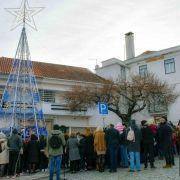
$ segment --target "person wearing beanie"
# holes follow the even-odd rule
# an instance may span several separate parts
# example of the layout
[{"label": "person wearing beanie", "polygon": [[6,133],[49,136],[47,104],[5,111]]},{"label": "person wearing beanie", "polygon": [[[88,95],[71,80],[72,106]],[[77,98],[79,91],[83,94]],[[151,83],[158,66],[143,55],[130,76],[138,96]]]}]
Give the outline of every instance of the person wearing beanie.
[{"label": "person wearing beanie", "polygon": [[9,150],[9,158],[8,175],[11,176],[16,176],[16,172],[19,173],[19,169],[15,169],[20,166],[16,165],[20,162],[20,151],[22,147],[22,140],[21,136],[18,135],[18,133],[17,129],[13,129],[12,133],[9,139],[8,138],[8,143],[7,143]]},{"label": "person wearing beanie", "polygon": [[[56,179],[59,180],[60,178],[60,174],[61,166],[63,151],[63,146],[65,146],[65,139],[63,134],[59,129],[59,125],[55,124],[53,127],[53,129],[49,135],[48,134],[47,143],[47,148],[49,156],[49,169],[50,173],[49,180],[53,180],[53,178],[54,170],[56,169]],[[55,167],[56,165],[56,168]]]},{"label": "person wearing beanie", "polygon": [[108,130],[107,128],[106,134],[106,138],[107,148],[109,153],[110,161],[110,168],[109,172],[114,173],[112,172],[117,172],[117,155],[119,144],[119,140],[120,140],[119,136],[119,132],[115,129],[113,124],[110,124],[110,128]]},{"label": "person wearing beanie", "polygon": [[144,151],[144,169],[147,169],[148,165],[148,158],[150,163],[151,168],[155,168],[154,163],[154,137],[153,133],[149,127],[146,120],[142,120],[144,121],[141,121],[141,126],[142,126],[141,130],[142,138],[142,144]]},{"label": "person wearing beanie", "polygon": [[[141,137],[141,132],[139,128],[136,124],[136,122],[133,118],[130,122],[130,123],[127,134],[128,145],[128,149],[130,157],[130,170],[128,171],[133,172],[136,170],[139,171],[141,170],[140,161],[140,146],[142,135]],[[133,137],[131,140],[128,138],[129,136],[130,134],[132,138]]]},{"label": "person wearing beanie", "polygon": [[172,128],[168,125],[167,121],[168,120],[163,117],[160,120],[160,125],[158,130],[159,142],[161,143],[162,147],[166,162],[166,165],[162,167],[165,168],[171,168],[174,164],[174,158],[172,150],[173,143],[172,138],[173,131]]}]

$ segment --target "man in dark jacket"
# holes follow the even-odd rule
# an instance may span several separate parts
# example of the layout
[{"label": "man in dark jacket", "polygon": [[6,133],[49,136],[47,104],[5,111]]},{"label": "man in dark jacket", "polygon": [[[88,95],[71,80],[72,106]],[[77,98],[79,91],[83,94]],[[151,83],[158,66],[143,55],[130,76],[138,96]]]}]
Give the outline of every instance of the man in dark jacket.
[{"label": "man in dark jacket", "polygon": [[171,168],[174,164],[173,159],[174,159],[172,151],[172,144],[173,146],[172,139],[172,135],[173,131],[172,129],[167,123],[166,119],[162,118],[161,119],[161,124],[158,129],[159,141],[162,145],[164,156],[165,156],[166,164],[166,165],[162,167],[165,168]]},{"label": "man in dark jacket", "polygon": [[20,151],[22,147],[22,139],[18,134],[18,133],[17,129],[13,129],[12,134],[8,140],[8,143],[7,144],[9,148],[9,157],[8,174],[9,176],[13,176],[15,175],[16,177],[16,172],[18,171],[17,168],[19,167],[18,164],[20,161]]},{"label": "man in dark jacket", "polygon": [[117,170],[117,154],[119,143],[119,132],[115,129],[113,124],[110,124],[110,128],[106,131],[106,138],[107,146],[109,154],[110,160],[110,172],[116,172]]},{"label": "man in dark jacket", "polygon": [[142,139],[142,144],[144,151],[144,163],[145,167],[143,168],[147,169],[148,165],[148,156],[149,158],[151,168],[155,168],[154,163],[154,135],[150,128],[148,127],[147,120],[146,122],[145,120],[141,122],[142,128],[141,127]]}]

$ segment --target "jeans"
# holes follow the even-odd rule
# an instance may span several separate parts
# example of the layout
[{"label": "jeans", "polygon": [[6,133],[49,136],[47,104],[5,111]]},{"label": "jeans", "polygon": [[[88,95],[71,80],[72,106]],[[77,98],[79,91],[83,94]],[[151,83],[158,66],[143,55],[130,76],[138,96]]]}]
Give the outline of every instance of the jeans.
[{"label": "jeans", "polygon": [[120,149],[121,159],[121,166],[124,167],[128,167],[128,160],[127,147],[124,145],[120,145]]},{"label": "jeans", "polygon": [[117,156],[118,146],[113,144],[111,145],[109,145],[109,149],[110,161],[110,170],[112,171],[116,171],[117,169]]},{"label": "jeans", "polygon": [[61,169],[62,156],[60,155],[56,156],[51,156],[50,159],[50,168],[49,166],[50,170],[50,175],[49,180],[53,180],[54,169],[56,165],[56,180],[60,180],[60,169],[61,171],[60,167]]},{"label": "jeans", "polygon": [[137,172],[139,170],[141,170],[140,161],[140,152],[129,152],[130,156],[130,170],[134,171],[136,168]]}]

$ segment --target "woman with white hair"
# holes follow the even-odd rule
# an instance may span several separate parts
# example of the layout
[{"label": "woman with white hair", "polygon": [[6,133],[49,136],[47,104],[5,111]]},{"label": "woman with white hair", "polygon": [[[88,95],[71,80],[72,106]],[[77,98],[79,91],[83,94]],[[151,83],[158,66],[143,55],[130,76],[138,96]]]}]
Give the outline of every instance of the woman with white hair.
[{"label": "woman with white hair", "polygon": [[9,156],[7,144],[7,139],[5,134],[1,132],[0,133],[0,176],[3,176],[4,174],[5,167],[9,162]]},{"label": "woman with white hair", "polygon": [[94,149],[97,154],[97,169],[100,171],[98,172],[103,172],[104,170],[105,161],[106,147],[105,134],[102,127],[98,126],[100,127],[97,127],[97,128],[94,135]]}]

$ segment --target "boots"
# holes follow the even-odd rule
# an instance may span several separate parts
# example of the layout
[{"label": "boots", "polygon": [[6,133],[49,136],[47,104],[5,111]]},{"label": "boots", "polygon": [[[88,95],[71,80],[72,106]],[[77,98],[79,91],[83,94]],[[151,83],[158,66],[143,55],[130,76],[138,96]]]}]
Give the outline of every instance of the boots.
[{"label": "boots", "polygon": [[163,168],[169,168],[173,167],[169,164],[165,164],[167,165],[163,166]]}]

